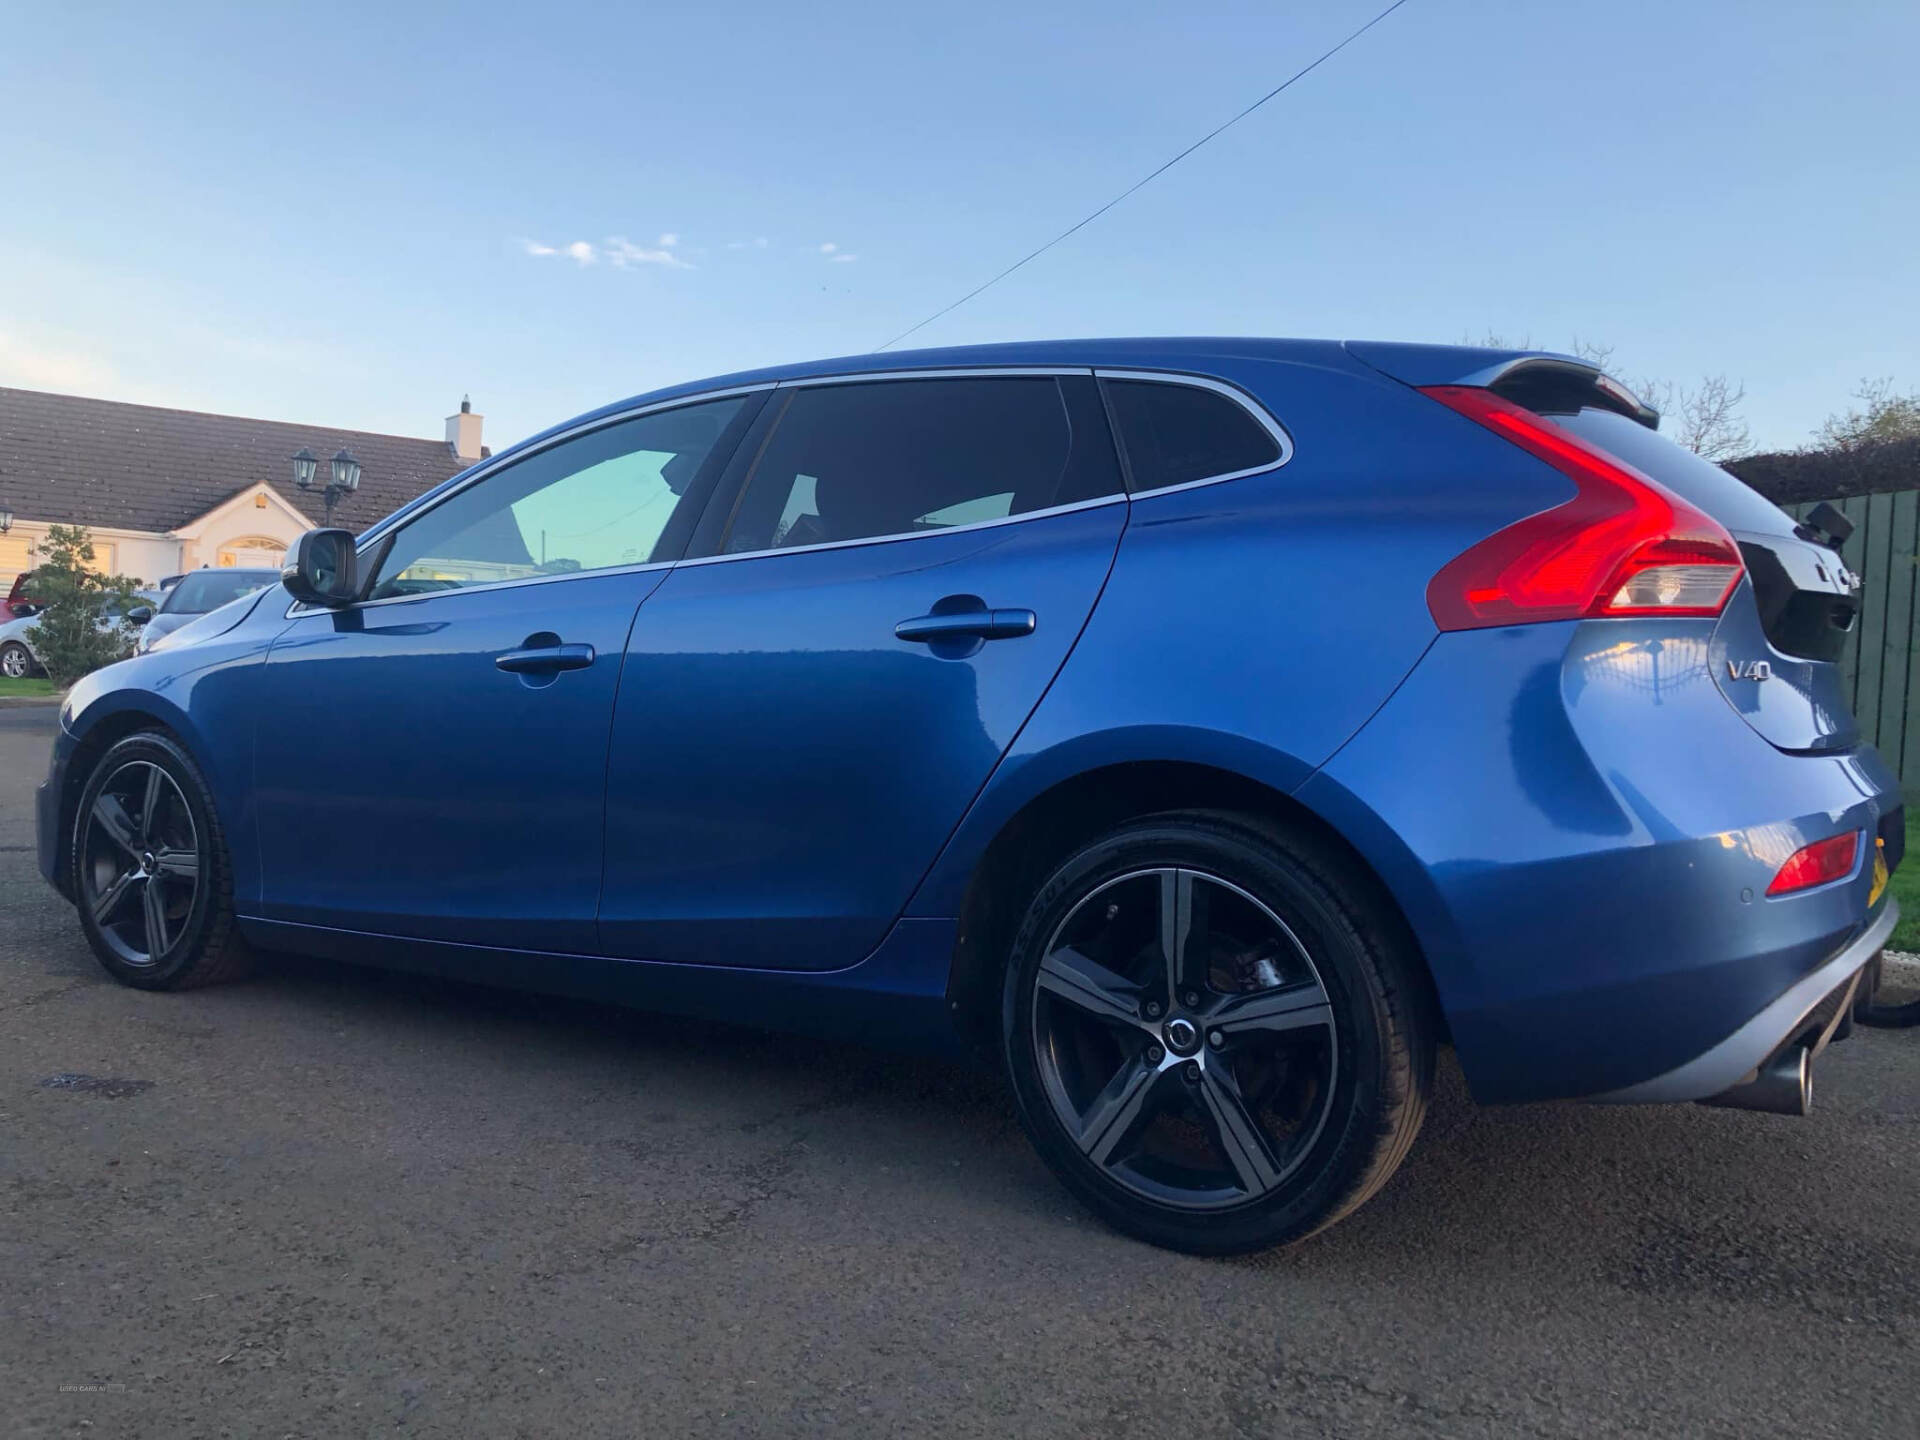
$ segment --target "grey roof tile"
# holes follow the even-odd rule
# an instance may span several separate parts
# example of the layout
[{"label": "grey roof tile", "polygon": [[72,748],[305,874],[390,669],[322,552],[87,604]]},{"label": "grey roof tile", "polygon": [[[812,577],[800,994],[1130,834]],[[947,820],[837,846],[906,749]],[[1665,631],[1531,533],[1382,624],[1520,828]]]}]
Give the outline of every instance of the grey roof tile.
[{"label": "grey roof tile", "polygon": [[292,483],[290,457],[303,446],[319,457],[322,481],[328,458],[344,446],[364,465],[361,485],[336,511],[336,523],[359,530],[466,467],[443,441],[210,414],[0,387],[0,501],[22,520],[164,532],[182,526],[253,483],[265,481],[319,525],[325,512],[319,491],[302,492]]}]

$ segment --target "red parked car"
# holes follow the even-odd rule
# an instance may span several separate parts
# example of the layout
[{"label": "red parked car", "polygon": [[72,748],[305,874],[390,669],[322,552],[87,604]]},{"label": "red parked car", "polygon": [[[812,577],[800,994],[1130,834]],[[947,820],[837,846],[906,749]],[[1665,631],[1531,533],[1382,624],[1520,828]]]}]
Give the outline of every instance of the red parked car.
[{"label": "red parked car", "polygon": [[0,602],[0,624],[24,616],[16,607],[27,602],[27,589],[34,572],[27,571],[19,574],[14,580],[4,602]]}]

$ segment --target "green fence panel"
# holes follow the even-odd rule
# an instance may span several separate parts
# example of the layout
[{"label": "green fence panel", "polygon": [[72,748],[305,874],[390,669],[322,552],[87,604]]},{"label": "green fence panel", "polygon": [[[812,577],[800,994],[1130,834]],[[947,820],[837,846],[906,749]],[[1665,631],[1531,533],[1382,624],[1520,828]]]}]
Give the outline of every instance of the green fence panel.
[{"label": "green fence panel", "polygon": [[[1848,567],[1861,577],[1859,618],[1842,655],[1843,690],[1859,720],[1863,734],[1898,773],[1909,800],[1920,804],[1920,686],[1914,674],[1920,649],[1920,489],[1832,501],[1856,526],[1842,552]],[[1796,520],[1803,520],[1819,501],[1782,507]]]},{"label": "green fence panel", "polygon": [[1897,770],[1903,765],[1906,734],[1906,717],[1910,697],[1913,656],[1915,550],[1920,521],[1920,492],[1906,491],[1891,496],[1885,613],[1882,635],[1882,670],[1875,742]]}]

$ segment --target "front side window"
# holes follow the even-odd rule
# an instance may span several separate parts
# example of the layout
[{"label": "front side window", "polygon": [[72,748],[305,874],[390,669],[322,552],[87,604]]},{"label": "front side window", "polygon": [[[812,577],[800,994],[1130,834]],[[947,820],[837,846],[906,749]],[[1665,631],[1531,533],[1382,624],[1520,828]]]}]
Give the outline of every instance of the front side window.
[{"label": "front side window", "polygon": [[1006,518],[1118,492],[1116,463],[1092,379],[1083,375],[911,379],[821,386],[794,391],[748,481],[724,545],[725,553],[742,553],[922,533]]},{"label": "front side window", "polygon": [[1105,383],[1115,422],[1128,458],[1133,493],[1262,469],[1282,459],[1280,443],[1243,405],[1211,388],[1160,381],[1107,379]]},{"label": "front side window", "polygon": [[368,596],[373,599],[654,562],[670,521],[746,398],[737,396],[636,417],[552,446],[476,483],[406,524],[398,533]]}]

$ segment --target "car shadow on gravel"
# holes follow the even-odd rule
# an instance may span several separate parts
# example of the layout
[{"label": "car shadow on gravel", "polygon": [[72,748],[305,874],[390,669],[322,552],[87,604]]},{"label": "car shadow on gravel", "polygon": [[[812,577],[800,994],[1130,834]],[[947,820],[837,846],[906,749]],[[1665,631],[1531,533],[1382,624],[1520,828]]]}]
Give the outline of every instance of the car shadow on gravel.
[{"label": "car shadow on gravel", "polygon": [[[1782,1139],[1839,1144],[1841,1126],[1688,1107],[1475,1106],[1450,1052],[1442,1055],[1426,1128],[1407,1163],[1388,1188],[1346,1222],[1294,1251],[1225,1263],[1397,1283],[1410,1250],[1436,1272],[1476,1286],[1486,1272],[1533,1268],[1555,1287],[1582,1280],[1648,1292],[1689,1291],[1725,1297],[1768,1279],[1786,1282],[1813,1305],[1867,1306],[1882,1315],[1920,1315],[1920,1291],[1861,1279],[1867,1242],[1829,1227],[1817,1233],[1784,1218],[1776,1235],[1716,1224],[1712,1217],[1749,1211],[1755,1185],[1776,1191],[1782,1216],[1831,1211],[1840,1175]],[[963,1167],[927,1169],[922,1183],[985,1188],[1000,1197],[1037,1185],[1029,1213],[1044,1224],[1068,1210],[1077,1226],[1094,1226],[1057,1191],[1020,1135],[1007,1094],[992,1066],[954,1063],[814,1039],[302,957],[270,956],[259,981],[322,1011],[337,1030],[404,1031],[409,1044],[432,1042],[431,1031],[454,1026],[462,1046],[490,1040],[508,1053],[562,1056],[593,1074],[629,1071],[636,1061],[688,1073],[707,1100],[708,1122],[739,1132],[802,1121],[814,1150],[857,1158],[874,1126],[911,1124],[953,1133],[970,1158]],[[1760,1252],[1801,1254],[1792,1275],[1777,1276],[1750,1258]],[[1894,1271],[1920,1275],[1919,1253]],[[768,1095],[793,1097],[769,1112]]]}]

